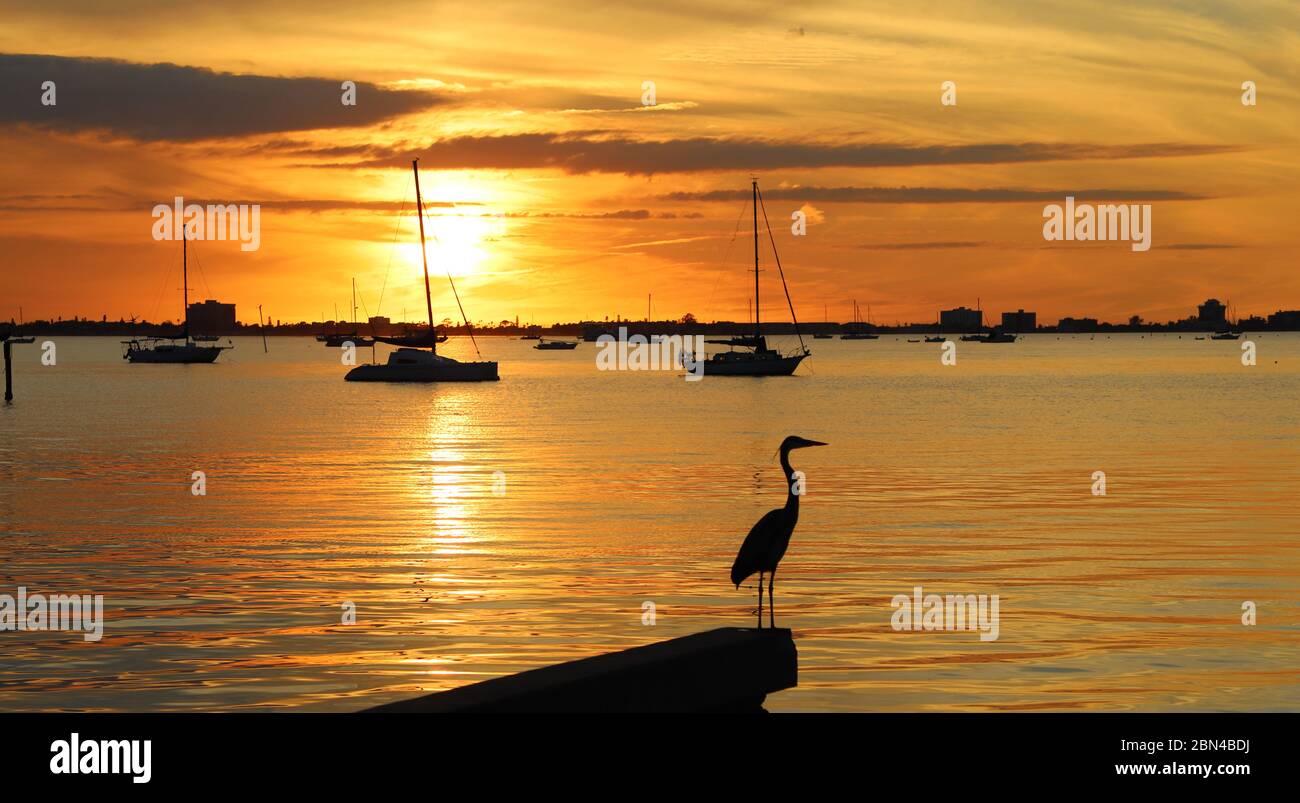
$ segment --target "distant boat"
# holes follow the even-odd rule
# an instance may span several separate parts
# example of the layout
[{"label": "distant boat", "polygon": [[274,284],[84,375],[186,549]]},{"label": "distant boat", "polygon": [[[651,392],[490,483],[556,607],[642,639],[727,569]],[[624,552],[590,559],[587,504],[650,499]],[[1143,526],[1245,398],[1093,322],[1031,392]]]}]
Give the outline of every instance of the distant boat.
[{"label": "distant boat", "polygon": [[919,339],[908,339],[907,342],[912,343],[918,343],[923,342]]},{"label": "distant boat", "polygon": [[133,364],[209,364],[215,362],[222,350],[231,349],[233,345],[202,345],[197,341],[201,339],[205,342],[216,341],[215,337],[209,336],[191,337],[188,320],[187,238],[182,231],[183,271],[183,304],[184,324],[179,337],[155,337],[135,338],[121,342],[125,347],[123,358]]},{"label": "distant boat", "polygon": [[347,333],[345,334],[331,334],[318,336],[317,339],[324,343],[327,347],[340,347],[347,343],[351,343],[355,346],[361,346],[368,347],[374,345],[375,341],[372,339],[368,339],[355,333]]},{"label": "distant boat", "polygon": [[[828,333],[816,333],[812,336],[816,339],[833,339],[833,335]],[[829,325],[827,305],[824,304],[824,325]]]},{"label": "distant boat", "polygon": [[[865,331],[858,330],[841,335],[841,340],[872,340],[879,339],[878,335]],[[861,318],[860,310],[855,299],[853,302],[853,324],[856,328],[865,325]]]},{"label": "distant boat", "polygon": [[[438,339],[433,319],[423,220],[424,214],[418,174],[418,159],[412,161],[417,195],[417,216],[419,225],[429,329],[424,334],[422,344],[427,343],[428,352],[420,348],[403,346],[390,353],[386,364],[357,365],[345,377],[345,381],[391,382],[450,382],[495,381],[499,379],[497,363],[488,361],[476,362],[462,362],[438,355],[435,350]],[[455,295],[455,287],[448,273],[449,282]]]},{"label": "distant boat", "polygon": [[1012,343],[1016,341],[1017,335],[1003,331],[1000,328],[996,327],[986,334],[966,335],[961,337],[962,342],[1004,343]]},{"label": "distant boat", "polygon": [[[1016,341],[1017,335],[1004,331],[1001,326],[992,326],[988,332],[979,334],[969,335],[965,335],[960,338],[962,342],[1005,343],[1012,343]],[[981,308],[980,313],[980,325],[983,329],[983,314]]]},{"label": "distant boat", "polygon": [[1240,338],[1241,332],[1221,331],[1215,333],[1210,336],[1210,340],[1236,340]]},{"label": "distant boat", "polygon": [[356,282],[354,277],[352,281],[352,318],[353,330],[349,333],[334,333],[318,335],[317,340],[322,342],[328,347],[340,347],[347,343],[351,343],[355,346],[362,347],[370,347],[374,345],[375,341],[364,337],[358,334],[356,328],[356,313],[357,309],[356,296]]},{"label": "distant boat", "polygon": [[383,336],[375,335],[375,341],[391,345],[419,348],[425,348],[432,347],[447,340],[447,335],[435,334],[431,335],[427,330],[414,333],[408,331],[401,335]]},{"label": "distant boat", "polygon": [[539,338],[539,342],[533,348],[537,350],[572,350],[577,348],[577,341],[546,341]]},{"label": "distant boat", "polygon": [[525,335],[520,338],[522,340],[541,340],[541,337],[538,335]]},{"label": "distant boat", "polygon": [[935,336],[928,336],[924,338],[924,342],[929,343],[946,342],[947,338],[941,335]]},{"label": "distant boat", "polygon": [[[710,340],[705,342],[733,346],[731,350],[714,353],[700,364],[704,375],[733,376],[791,376],[802,360],[811,353],[800,338],[800,351],[785,355],[769,347],[761,331],[759,307],[759,255],[758,220],[760,201],[757,180],[752,180],[755,281],[754,310],[754,335],[734,337],[726,340]],[[773,238],[772,243],[776,262],[788,300],[789,296]],[[790,311],[798,336],[798,325],[791,302]],[[771,237],[770,225],[764,210],[764,219]],[[746,350],[738,351],[736,346]]]}]

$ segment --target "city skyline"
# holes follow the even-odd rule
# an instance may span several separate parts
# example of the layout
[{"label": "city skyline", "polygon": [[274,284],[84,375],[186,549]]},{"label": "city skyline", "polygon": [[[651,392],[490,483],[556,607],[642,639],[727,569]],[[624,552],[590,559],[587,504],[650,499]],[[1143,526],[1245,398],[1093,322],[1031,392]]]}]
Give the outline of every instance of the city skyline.
[{"label": "city skyline", "polygon": [[[1247,11],[1158,6],[1121,24],[1085,3],[1062,20],[1055,11],[984,2],[934,15],[908,9],[773,8],[743,17],[676,4],[587,15],[576,4],[495,12],[473,8],[399,34],[359,18],[342,25],[327,6],[293,3],[260,13],[315,32],[277,48],[239,25],[240,2],[227,15],[204,11],[184,30],[163,26],[147,3],[75,9],[16,3],[0,36],[0,140],[12,156],[3,167],[1,320],[18,313],[164,317],[177,243],[154,241],[152,209],[174,201],[260,206],[256,251],[231,241],[199,243],[197,286],[209,296],[307,321],[342,304],[355,277],[371,315],[424,306],[408,160],[422,158],[432,271],[457,276],[471,320],[638,317],[650,292],[657,308],[707,319],[744,319],[748,254],[736,234],[752,174],[758,174],[799,317],[815,319],[856,299],[880,320],[925,321],[948,298],[1035,309],[1045,320],[1079,314],[1173,320],[1192,302],[1228,293],[1242,314],[1269,314],[1279,298],[1299,298],[1294,155],[1300,103],[1284,41],[1300,13],[1280,3]],[[1134,252],[1127,242],[1045,241],[1044,209],[1067,201],[1150,206],[1150,251]],[[448,290],[434,290],[435,317],[457,316]],[[414,17],[440,12],[425,3],[398,3]],[[42,105],[46,81],[57,86],[57,103]],[[990,27],[981,20],[1011,15],[1017,25]],[[803,214],[804,235],[792,234],[794,214]],[[773,303],[764,319],[789,317]]]},{"label": "city skyline", "polygon": [[[1058,329],[1064,326],[1086,325],[1137,330],[1145,328],[1176,328],[1199,324],[1210,326],[1222,324],[1241,325],[1257,329],[1270,328],[1284,330],[1300,328],[1300,310],[1280,308],[1264,315],[1234,315],[1229,305],[1212,298],[1194,306],[1197,314],[1164,321],[1149,320],[1135,314],[1123,321],[1113,321],[1082,315],[1061,316],[1054,324],[1039,320],[1036,311],[1023,309],[994,311],[962,306],[937,310],[940,321],[952,314],[952,323],[942,323],[942,327],[989,328],[997,326],[1017,332]],[[206,331],[194,316],[196,311],[206,313],[205,320],[227,320],[233,325],[212,327],[212,331],[226,332],[263,326],[267,328],[315,327],[353,325],[360,327],[413,327],[428,326],[424,321],[386,316],[289,320],[265,316],[264,323],[237,319],[237,305],[205,299],[190,302],[188,322],[198,331]],[[480,319],[469,322],[473,326],[488,330],[523,330],[622,323],[631,324],[722,326],[752,325],[752,317],[741,321],[725,319],[703,320],[687,312],[684,316],[661,318],[606,317],[599,319],[577,319],[538,323],[515,318],[496,321]],[[122,324],[145,326],[177,325],[181,321],[168,318],[156,320],[123,317],[110,320],[105,313],[99,318],[58,316],[9,321],[21,327],[63,323]],[[938,327],[935,321],[820,321],[813,319],[798,322],[802,330],[813,331],[823,327],[868,326],[883,329]],[[438,328],[463,329],[464,323],[444,318],[434,320]],[[791,325],[790,320],[762,321],[763,326],[784,329]]]}]

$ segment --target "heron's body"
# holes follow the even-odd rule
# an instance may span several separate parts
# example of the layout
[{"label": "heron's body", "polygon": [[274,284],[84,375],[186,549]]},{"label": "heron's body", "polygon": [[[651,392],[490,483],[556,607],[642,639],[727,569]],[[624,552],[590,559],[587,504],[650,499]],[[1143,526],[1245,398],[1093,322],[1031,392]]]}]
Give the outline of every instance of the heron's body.
[{"label": "heron's body", "polygon": [[731,580],[736,586],[757,572],[773,573],[786,552],[794,529],[798,520],[798,496],[790,493],[790,500],[785,507],[773,509],[767,513],[751,528],[742,545],[731,570]]},{"label": "heron's body", "polygon": [[[761,626],[762,592],[763,574],[771,575],[768,588],[770,604],[772,600],[772,584],[777,567],[788,549],[791,537],[798,520],[800,490],[797,486],[795,474],[789,463],[789,450],[824,444],[790,435],[782,444],[780,450],[780,462],[786,480],[787,498],[785,506],[769,511],[752,527],[741,546],[731,569],[730,578],[736,586],[754,574],[759,573],[759,626]],[[769,604],[770,623],[774,625],[774,615]]]}]

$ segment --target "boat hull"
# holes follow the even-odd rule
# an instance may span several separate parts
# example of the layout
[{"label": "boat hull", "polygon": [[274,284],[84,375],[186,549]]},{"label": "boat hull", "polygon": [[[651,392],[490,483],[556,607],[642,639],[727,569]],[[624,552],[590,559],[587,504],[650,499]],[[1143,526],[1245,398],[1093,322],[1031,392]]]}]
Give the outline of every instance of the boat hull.
[{"label": "boat hull", "polygon": [[209,364],[215,362],[223,348],[212,346],[167,347],[163,346],[150,349],[132,349],[126,353],[125,357],[131,364]]},{"label": "boat hull", "polygon": [[703,374],[707,376],[788,376],[793,374],[806,355],[796,355],[787,357],[781,356],[749,359],[707,360],[703,361]]},{"label": "boat hull", "polygon": [[404,365],[359,365],[346,374],[345,380],[356,382],[423,383],[440,382],[466,382],[499,381],[498,364],[494,362],[457,362],[447,361],[436,364]]},{"label": "boat hull", "polygon": [[341,347],[348,343],[352,343],[354,347],[370,347],[374,345],[376,341],[359,336],[328,336],[323,342],[326,347],[337,348]]}]

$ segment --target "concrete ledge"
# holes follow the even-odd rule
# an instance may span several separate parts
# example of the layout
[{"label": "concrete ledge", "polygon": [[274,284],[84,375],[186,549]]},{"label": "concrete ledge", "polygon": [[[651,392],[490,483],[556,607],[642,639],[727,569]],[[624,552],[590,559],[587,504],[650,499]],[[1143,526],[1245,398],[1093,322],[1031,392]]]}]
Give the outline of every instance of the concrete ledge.
[{"label": "concrete ledge", "polygon": [[578,713],[723,712],[759,711],[767,693],[797,686],[797,652],[790,629],[721,628],[670,640],[522,672],[438,693],[366,709],[364,713]]}]

